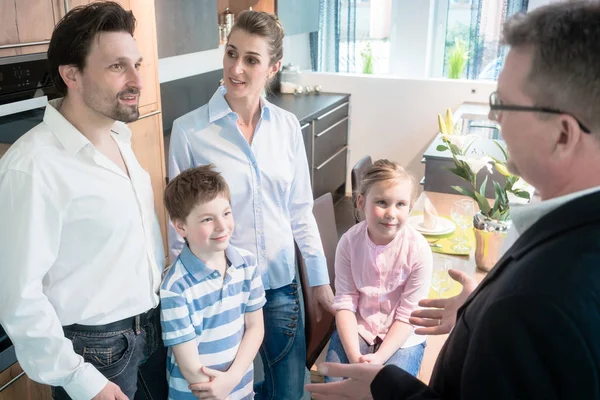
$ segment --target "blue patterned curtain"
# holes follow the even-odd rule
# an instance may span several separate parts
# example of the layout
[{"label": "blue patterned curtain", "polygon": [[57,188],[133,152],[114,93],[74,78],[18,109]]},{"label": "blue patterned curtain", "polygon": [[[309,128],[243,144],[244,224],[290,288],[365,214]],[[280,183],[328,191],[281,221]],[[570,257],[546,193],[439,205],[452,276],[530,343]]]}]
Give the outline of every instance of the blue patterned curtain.
[{"label": "blue patterned curtain", "polygon": [[[529,0],[502,0],[500,6],[497,0],[473,0],[471,6],[471,16],[469,46],[469,52],[470,56],[467,66],[467,79],[488,79],[497,80],[498,75],[502,68],[506,54],[508,50],[505,46],[500,45],[500,36],[501,28],[506,20],[515,13],[522,12],[527,12]],[[492,13],[497,14],[499,6],[500,7],[501,19],[499,27],[497,18],[489,18]]]},{"label": "blue patterned curtain", "polygon": [[311,61],[313,70],[325,72],[355,72],[355,66],[356,20],[356,0],[320,0],[320,24],[319,31],[310,34]]}]

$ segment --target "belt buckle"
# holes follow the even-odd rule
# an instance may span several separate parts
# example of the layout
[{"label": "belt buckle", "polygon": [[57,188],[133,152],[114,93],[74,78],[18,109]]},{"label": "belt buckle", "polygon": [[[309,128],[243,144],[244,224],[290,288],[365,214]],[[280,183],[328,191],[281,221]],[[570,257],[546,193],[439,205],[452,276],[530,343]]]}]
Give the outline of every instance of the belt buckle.
[{"label": "belt buckle", "polygon": [[136,335],[139,335],[141,331],[140,316],[141,315],[136,315],[134,318],[134,330]]}]

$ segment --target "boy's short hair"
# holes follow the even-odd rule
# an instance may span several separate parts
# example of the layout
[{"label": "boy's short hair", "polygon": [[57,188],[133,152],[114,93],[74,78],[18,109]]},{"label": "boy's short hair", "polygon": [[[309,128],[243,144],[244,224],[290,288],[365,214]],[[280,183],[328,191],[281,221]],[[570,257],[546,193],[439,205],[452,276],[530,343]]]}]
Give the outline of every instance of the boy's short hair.
[{"label": "boy's short hair", "polygon": [[215,170],[213,164],[186,169],[167,184],[164,195],[164,202],[171,220],[176,220],[185,221],[195,206],[209,202],[220,196],[224,197],[230,202],[230,190],[225,180],[220,173]]}]

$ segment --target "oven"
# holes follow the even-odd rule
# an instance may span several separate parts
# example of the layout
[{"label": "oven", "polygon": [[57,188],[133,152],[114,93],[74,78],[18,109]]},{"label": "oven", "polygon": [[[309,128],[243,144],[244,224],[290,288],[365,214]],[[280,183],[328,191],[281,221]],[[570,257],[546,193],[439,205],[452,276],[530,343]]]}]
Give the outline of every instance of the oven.
[{"label": "oven", "polygon": [[7,151],[11,144],[28,131],[43,120],[44,111],[47,101],[60,96],[52,83],[49,73],[46,53],[31,54],[0,58],[0,157]]},{"label": "oven", "polygon": [[[59,97],[59,93],[55,89],[49,75],[46,53],[38,53],[0,58],[0,158],[16,140],[43,120],[45,107],[49,100]],[[4,329],[0,325],[0,372],[6,369],[16,361],[14,349]]]}]

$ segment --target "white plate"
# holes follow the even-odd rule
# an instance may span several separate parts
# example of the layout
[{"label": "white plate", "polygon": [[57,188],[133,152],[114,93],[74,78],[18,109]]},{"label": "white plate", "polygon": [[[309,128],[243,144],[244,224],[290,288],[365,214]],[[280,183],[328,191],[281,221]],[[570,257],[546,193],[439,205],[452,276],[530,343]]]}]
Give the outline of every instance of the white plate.
[{"label": "white plate", "polygon": [[420,214],[421,215],[414,215],[409,217],[408,222],[416,229],[423,234],[430,235],[441,235],[450,233],[454,231],[456,227],[454,223],[448,219],[437,215],[436,228],[434,229],[428,229],[423,226],[424,215]]}]

